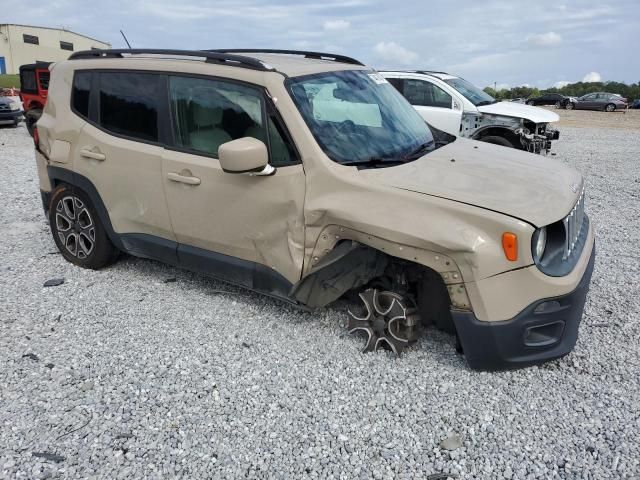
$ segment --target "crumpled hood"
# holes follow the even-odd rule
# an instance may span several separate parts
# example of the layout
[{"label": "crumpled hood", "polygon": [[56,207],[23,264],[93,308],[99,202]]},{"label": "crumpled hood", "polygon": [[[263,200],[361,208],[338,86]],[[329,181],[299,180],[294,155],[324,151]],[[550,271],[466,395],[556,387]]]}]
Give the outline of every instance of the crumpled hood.
[{"label": "crumpled hood", "polygon": [[559,121],[559,115],[555,113],[545,109],[515,102],[500,102],[489,105],[486,105],[477,107],[480,112],[489,114],[502,115],[512,117],[523,118],[531,121],[535,123],[551,123]]},{"label": "crumpled hood", "polygon": [[386,168],[362,169],[358,173],[369,180],[401,189],[439,197],[503,213],[532,224],[537,227],[545,226],[561,219],[568,214],[575,204],[583,186],[583,179],[580,173],[558,160],[528,153],[501,146],[459,138],[453,142],[410,163]]}]

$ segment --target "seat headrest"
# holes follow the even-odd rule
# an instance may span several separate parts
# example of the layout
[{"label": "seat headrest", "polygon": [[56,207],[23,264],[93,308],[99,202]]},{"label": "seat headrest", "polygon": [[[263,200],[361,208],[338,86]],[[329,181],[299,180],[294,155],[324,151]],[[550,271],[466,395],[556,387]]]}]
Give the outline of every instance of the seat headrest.
[{"label": "seat headrest", "polygon": [[200,126],[213,126],[218,125],[222,121],[223,111],[222,107],[211,107],[192,101],[191,104],[191,110],[195,125]]}]

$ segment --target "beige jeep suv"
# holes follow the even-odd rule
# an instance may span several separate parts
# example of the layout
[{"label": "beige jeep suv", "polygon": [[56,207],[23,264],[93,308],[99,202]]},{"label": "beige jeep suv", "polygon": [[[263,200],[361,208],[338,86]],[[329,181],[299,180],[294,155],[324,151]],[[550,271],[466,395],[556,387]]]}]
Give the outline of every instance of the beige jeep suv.
[{"label": "beige jeep suv", "polygon": [[399,353],[417,339],[424,325],[431,324],[454,333],[471,368],[492,369],[529,365],[568,354],[576,341],[595,256],[593,228],[584,212],[584,177],[554,159],[530,158],[530,154],[453,136],[429,127],[409,104],[382,76],[352,58],[311,52],[249,50],[241,51],[108,50],[74,53],[69,60],[53,65],[48,100],[34,137],[41,192],[55,242],[66,259],[82,267],[101,268],[115,261],[119,252],[150,258],[213,276],[305,307],[321,307],[341,298],[352,297],[348,328],[366,336],[365,351],[383,348]]}]

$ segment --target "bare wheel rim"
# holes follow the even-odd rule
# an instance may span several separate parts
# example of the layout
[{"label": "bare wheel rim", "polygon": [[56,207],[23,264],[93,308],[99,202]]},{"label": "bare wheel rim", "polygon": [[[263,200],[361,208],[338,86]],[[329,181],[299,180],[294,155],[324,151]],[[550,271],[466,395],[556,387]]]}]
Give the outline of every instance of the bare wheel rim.
[{"label": "bare wheel rim", "polygon": [[85,204],[77,197],[73,195],[68,195],[61,198],[56,204],[55,223],[59,240],[68,253],[79,259],[85,259],[92,253],[95,245],[95,226],[91,216]]},{"label": "bare wheel rim", "polygon": [[366,340],[363,352],[369,352],[381,349],[390,350],[399,356],[404,349],[416,340],[418,332],[419,318],[415,307],[409,307],[409,301],[396,293],[388,291],[381,291],[370,288],[360,293],[361,306],[359,311],[354,312],[349,310],[348,332],[353,333],[359,332],[366,334]]}]

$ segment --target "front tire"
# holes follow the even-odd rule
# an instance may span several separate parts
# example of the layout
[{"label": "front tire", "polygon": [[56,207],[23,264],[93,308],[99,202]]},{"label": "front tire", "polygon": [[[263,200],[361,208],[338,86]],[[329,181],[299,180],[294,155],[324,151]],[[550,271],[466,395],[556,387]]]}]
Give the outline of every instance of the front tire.
[{"label": "front tire", "polygon": [[535,106],[535,102],[532,100],[530,100],[526,102],[526,104],[531,106]]},{"label": "front tire", "polygon": [[575,107],[574,103],[572,102],[568,102],[565,108],[568,110],[573,110]]},{"label": "front tire", "polygon": [[511,148],[516,148],[516,146],[508,139],[504,137],[492,135],[481,137],[480,141],[493,144]]},{"label": "front tire", "polygon": [[54,240],[63,257],[68,261],[80,267],[91,269],[99,269],[114,263],[119,253],[109,239],[105,229],[101,222],[96,210],[88,196],[81,190],[62,184],[53,191],[49,207],[49,222]]},{"label": "front tire", "polygon": [[605,111],[608,112],[614,112],[616,108],[616,106],[614,104],[610,103],[605,106]]}]

